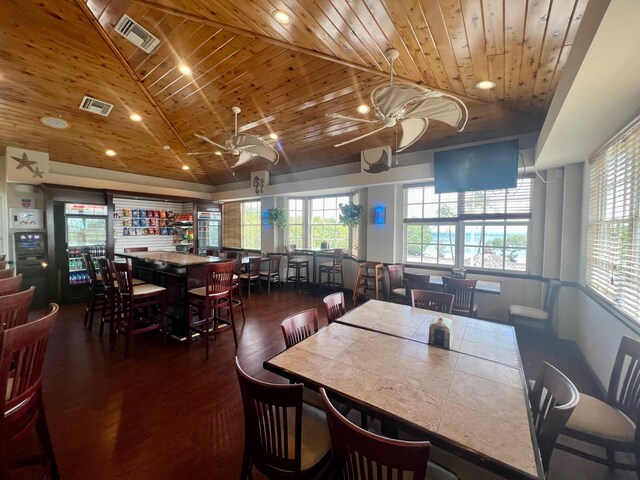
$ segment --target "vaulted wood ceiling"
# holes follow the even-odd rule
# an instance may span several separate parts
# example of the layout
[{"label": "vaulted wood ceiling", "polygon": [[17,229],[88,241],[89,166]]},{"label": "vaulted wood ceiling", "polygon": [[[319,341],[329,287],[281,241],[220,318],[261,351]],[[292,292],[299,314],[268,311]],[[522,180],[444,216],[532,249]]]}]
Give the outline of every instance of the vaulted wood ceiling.
[{"label": "vaulted wood ceiling", "polygon": [[[336,149],[332,145],[371,130],[372,126],[326,117],[327,112],[356,116],[355,107],[368,101],[372,88],[388,81],[388,65],[383,52],[392,45],[401,52],[394,73],[406,80],[454,94],[466,102],[471,116],[464,133],[436,121],[412,150],[431,148],[538,130],[558,84],[587,0],[240,0],[54,0],[33,1],[5,0],[0,6],[0,44],[11,47],[0,50],[0,148],[9,145],[50,152],[50,160],[148,175],[217,184],[248,178],[250,171],[270,166],[259,159],[231,173],[232,160],[213,155],[192,157],[186,153],[213,150],[193,134],[203,134],[221,144],[233,133],[232,105],[242,107],[239,123],[245,132],[262,136],[277,132],[281,162],[270,170],[276,174],[356,161],[361,149],[396,143],[394,128]],[[147,54],[114,32],[114,26],[125,12],[163,41],[151,54]],[[101,117],[77,109],[84,94],[115,104],[110,117]],[[53,130],[40,125],[40,116],[61,116],[72,125],[68,130]],[[276,8],[290,13],[293,22],[285,27],[270,17]],[[497,83],[495,90],[481,92],[474,84],[487,78]],[[193,74],[186,77],[176,67],[181,63],[191,66]],[[127,118],[133,111],[143,116],[143,122],[135,123]],[[114,159],[103,155],[107,147],[119,153]],[[180,168],[185,163],[191,167],[187,173]]]}]

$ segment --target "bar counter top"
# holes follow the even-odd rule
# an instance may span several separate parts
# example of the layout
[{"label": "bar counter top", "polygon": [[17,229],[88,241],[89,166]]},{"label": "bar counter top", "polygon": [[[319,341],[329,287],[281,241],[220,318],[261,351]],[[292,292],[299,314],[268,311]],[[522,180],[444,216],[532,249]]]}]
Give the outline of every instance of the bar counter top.
[{"label": "bar counter top", "polygon": [[148,251],[146,252],[115,253],[115,255],[121,257],[144,261],[163,263],[181,267],[185,267],[202,264],[219,262],[225,260],[212,256],[200,256],[193,254],[187,254],[174,252],[158,251]]}]

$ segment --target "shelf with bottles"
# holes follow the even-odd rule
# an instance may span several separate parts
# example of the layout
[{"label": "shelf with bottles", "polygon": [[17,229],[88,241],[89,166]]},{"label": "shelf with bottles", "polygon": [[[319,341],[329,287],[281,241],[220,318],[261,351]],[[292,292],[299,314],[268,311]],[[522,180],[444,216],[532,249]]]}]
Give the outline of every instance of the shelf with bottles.
[{"label": "shelf with bottles", "polygon": [[84,272],[70,272],[68,280],[69,285],[86,285],[90,283],[90,279],[88,274],[85,270]]}]

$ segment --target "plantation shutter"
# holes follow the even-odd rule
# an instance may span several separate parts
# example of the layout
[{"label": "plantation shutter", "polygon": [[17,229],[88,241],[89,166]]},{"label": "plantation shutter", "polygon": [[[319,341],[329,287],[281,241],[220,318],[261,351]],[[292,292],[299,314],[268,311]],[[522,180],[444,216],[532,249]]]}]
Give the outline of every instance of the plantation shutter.
[{"label": "plantation shutter", "polygon": [[640,320],[640,235],[638,218],[640,207],[640,116],[623,130],[592,157],[590,164],[591,168],[587,252],[586,285],[612,302],[617,309],[636,320]]}]

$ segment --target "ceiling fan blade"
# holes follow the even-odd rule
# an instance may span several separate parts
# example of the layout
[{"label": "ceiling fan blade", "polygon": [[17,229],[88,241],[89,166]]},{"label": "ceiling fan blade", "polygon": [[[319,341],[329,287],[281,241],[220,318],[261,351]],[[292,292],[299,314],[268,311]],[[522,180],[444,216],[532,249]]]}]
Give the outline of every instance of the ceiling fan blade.
[{"label": "ceiling fan blade", "polygon": [[413,144],[424,135],[429,125],[429,118],[406,118],[401,122],[402,130],[402,137],[396,151],[401,152],[405,149]]},{"label": "ceiling fan blade", "polygon": [[240,152],[237,162],[230,168],[235,168],[243,165],[247,163],[257,156],[251,152],[245,151]]},{"label": "ceiling fan blade", "polygon": [[242,152],[248,152],[256,156],[261,157],[271,162],[275,165],[279,159],[279,155],[277,151],[270,146],[266,145],[254,145],[241,148]]},{"label": "ceiling fan blade", "polygon": [[[216,152],[212,151],[210,152],[189,152],[186,154],[190,156],[205,155],[216,155]],[[220,151],[219,153],[221,153]]]},{"label": "ceiling fan blade", "polygon": [[465,115],[459,103],[444,97],[430,98],[417,99],[408,103],[405,107],[404,118],[427,118],[444,122],[453,127],[457,127],[460,123]]},{"label": "ceiling fan blade", "polygon": [[405,84],[396,84],[390,85],[380,85],[373,90],[371,94],[371,102],[377,111],[387,118],[394,116],[402,117],[399,112],[406,103],[417,97],[421,97],[424,95],[432,92],[432,90],[422,87]]},{"label": "ceiling fan blade", "polygon": [[359,140],[363,138],[367,137],[380,131],[388,127],[384,124],[383,126],[377,129],[360,136],[338,144],[334,145],[334,147],[339,147]]},{"label": "ceiling fan blade", "polygon": [[205,136],[198,134],[194,134],[194,136],[218,148],[225,150],[227,150],[227,147],[226,147],[214,142]]},{"label": "ceiling fan blade", "polygon": [[367,123],[377,123],[377,121],[376,120],[372,120],[347,116],[335,113],[329,113],[331,114],[326,114],[326,116],[332,118],[336,118],[353,121]]}]

